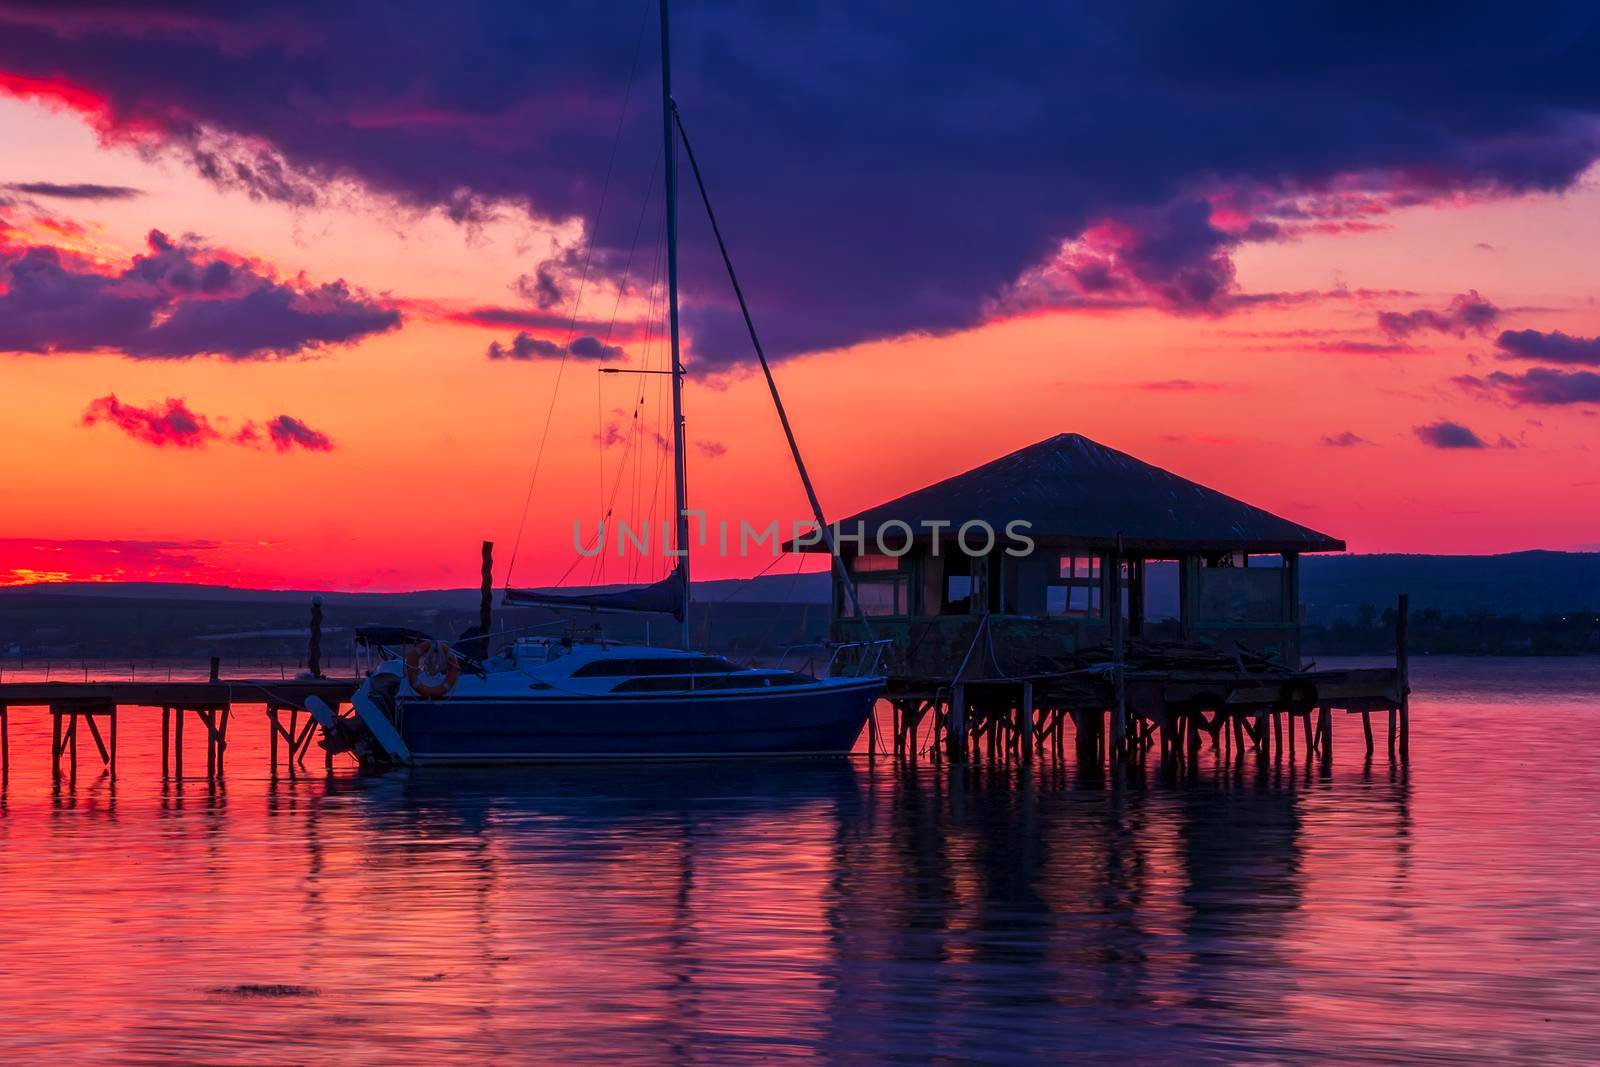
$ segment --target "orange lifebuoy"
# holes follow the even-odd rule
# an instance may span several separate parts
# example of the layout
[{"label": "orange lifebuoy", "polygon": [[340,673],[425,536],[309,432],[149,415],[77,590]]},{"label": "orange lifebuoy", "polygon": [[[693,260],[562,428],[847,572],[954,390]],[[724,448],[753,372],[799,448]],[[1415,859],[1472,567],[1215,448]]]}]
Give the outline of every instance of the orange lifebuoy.
[{"label": "orange lifebuoy", "polygon": [[[460,662],[446,641],[418,640],[412,644],[405,658],[406,680],[413,690],[425,698],[434,699],[442,697],[449,693],[458,680],[461,672]],[[422,680],[427,675],[442,676],[442,680],[431,682]]]}]

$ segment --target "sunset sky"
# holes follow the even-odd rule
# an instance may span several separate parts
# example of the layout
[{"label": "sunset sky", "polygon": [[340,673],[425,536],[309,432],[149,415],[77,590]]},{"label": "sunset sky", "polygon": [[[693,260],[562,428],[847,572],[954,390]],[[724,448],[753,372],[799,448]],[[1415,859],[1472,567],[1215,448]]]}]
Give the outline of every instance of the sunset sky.
[{"label": "sunset sky", "polygon": [[[677,95],[825,507],[842,515],[1060,432],[1077,432],[1346,540],[1352,551],[1477,553],[1600,547],[1600,267],[1600,21],[1587,10],[1453,7],[1438,14],[1341,4],[1334,15],[1181,4],[1164,16],[1053,13],[1025,24],[960,5],[907,20],[892,5],[838,4],[803,14],[685,0],[674,8]],[[107,579],[387,590],[475,584],[479,539],[495,539],[518,584],[655,577],[648,564],[574,562],[572,522],[662,515],[663,378],[596,373],[600,365],[659,370],[660,115],[653,0],[595,4],[343,5],[58,5],[0,3],[0,419],[9,453],[0,472],[0,582]],[[805,503],[687,177],[682,191],[691,495],[711,516],[762,523],[805,516]],[[771,562],[704,553],[696,577],[749,576]]]}]

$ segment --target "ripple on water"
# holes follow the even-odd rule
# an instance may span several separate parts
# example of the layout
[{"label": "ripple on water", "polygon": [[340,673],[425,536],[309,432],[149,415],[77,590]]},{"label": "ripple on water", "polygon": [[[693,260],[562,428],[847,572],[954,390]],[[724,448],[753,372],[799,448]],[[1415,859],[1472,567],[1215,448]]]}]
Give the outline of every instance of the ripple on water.
[{"label": "ripple on water", "polygon": [[1600,768],[1585,756],[1600,705],[1600,670],[1590,661],[1419,662],[1411,772],[1363,763],[1359,729],[1340,716],[1333,767],[1220,769],[1207,753],[1194,781],[1167,781],[1153,768],[1124,781],[1050,762],[1026,771],[832,763],[551,769],[266,780],[265,731],[252,711],[236,714],[224,783],[159,784],[159,732],[133,712],[123,718],[120,779],[50,788],[47,715],[18,709],[11,718],[12,773],[0,797],[0,997],[7,1011],[0,1049],[9,1059],[140,1062],[174,1057],[204,1061],[730,1059],[791,1055],[1022,1060],[1057,1057],[1226,1060],[1456,1058],[1592,1059],[1600,1034],[1593,1007],[1600,990]]}]

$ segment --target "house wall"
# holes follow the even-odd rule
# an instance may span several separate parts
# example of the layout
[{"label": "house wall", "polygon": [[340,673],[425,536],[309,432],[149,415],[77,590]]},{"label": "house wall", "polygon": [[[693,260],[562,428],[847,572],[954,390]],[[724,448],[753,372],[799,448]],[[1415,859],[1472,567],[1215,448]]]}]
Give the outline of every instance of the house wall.
[{"label": "house wall", "polygon": [[[1040,544],[1031,556],[1011,557],[999,552],[972,561],[972,601],[957,613],[946,612],[945,555],[933,556],[921,546],[900,560],[900,573],[907,589],[907,614],[870,618],[873,635],[893,642],[888,660],[894,673],[922,677],[953,677],[973,648],[980,617],[990,615],[990,642],[1003,673],[1035,673],[1050,670],[1049,659],[1110,642],[1116,606],[1126,598],[1132,618],[1124,620],[1124,634],[1152,639],[1177,638],[1231,651],[1235,644],[1299,667],[1298,557],[1290,555],[1275,567],[1210,567],[1199,553],[1168,553],[1180,559],[1180,618],[1176,624],[1140,625],[1140,571],[1134,562],[1127,598],[1119,595],[1115,575],[1120,572],[1112,553],[1098,554],[1102,584],[1098,615],[1051,616],[1047,610],[1048,587],[1060,583],[1060,556],[1085,553],[1082,549]],[[862,631],[836,588],[832,636],[836,641],[858,640]],[[886,581],[883,571],[857,575],[860,582]]]}]

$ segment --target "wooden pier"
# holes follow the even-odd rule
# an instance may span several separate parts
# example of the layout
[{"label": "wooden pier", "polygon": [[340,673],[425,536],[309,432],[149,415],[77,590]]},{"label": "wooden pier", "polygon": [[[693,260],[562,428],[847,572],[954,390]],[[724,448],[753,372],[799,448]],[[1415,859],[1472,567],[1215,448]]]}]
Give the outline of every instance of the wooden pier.
[{"label": "wooden pier", "polygon": [[271,770],[278,772],[281,741],[287,772],[293,776],[302,764],[317,730],[304,701],[315,695],[335,709],[349,702],[359,682],[355,679],[307,678],[287,680],[215,679],[208,681],[113,681],[0,683],[0,775],[9,776],[11,760],[10,718],[20,709],[42,709],[52,716],[51,768],[56,779],[78,775],[80,740],[112,778],[116,778],[119,721],[131,712],[160,712],[161,776],[185,778],[185,724],[192,723],[204,732],[207,779],[221,776],[228,745],[228,727],[236,706],[264,706],[271,730]]},{"label": "wooden pier", "polygon": [[[1142,761],[1154,750],[1163,762],[1175,763],[1197,756],[1205,739],[1226,758],[1296,759],[1301,742],[1305,759],[1331,760],[1334,712],[1361,716],[1367,759],[1375,754],[1373,714],[1387,716],[1387,756],[1398,763],[1408,762],[1409,704],[1402,668],[1367,668],[1275,675],[1217,672],[1128,672],[1119,687],[1115,678],[1087,675],[945,681],[892,678],[887,698],[893,710],[889,751],[897,758],[929,757],[959,762],[1064,758],[1069,741],[1078,762]],[[880,738],[872,737],[872,752],[880,751]]]}]

